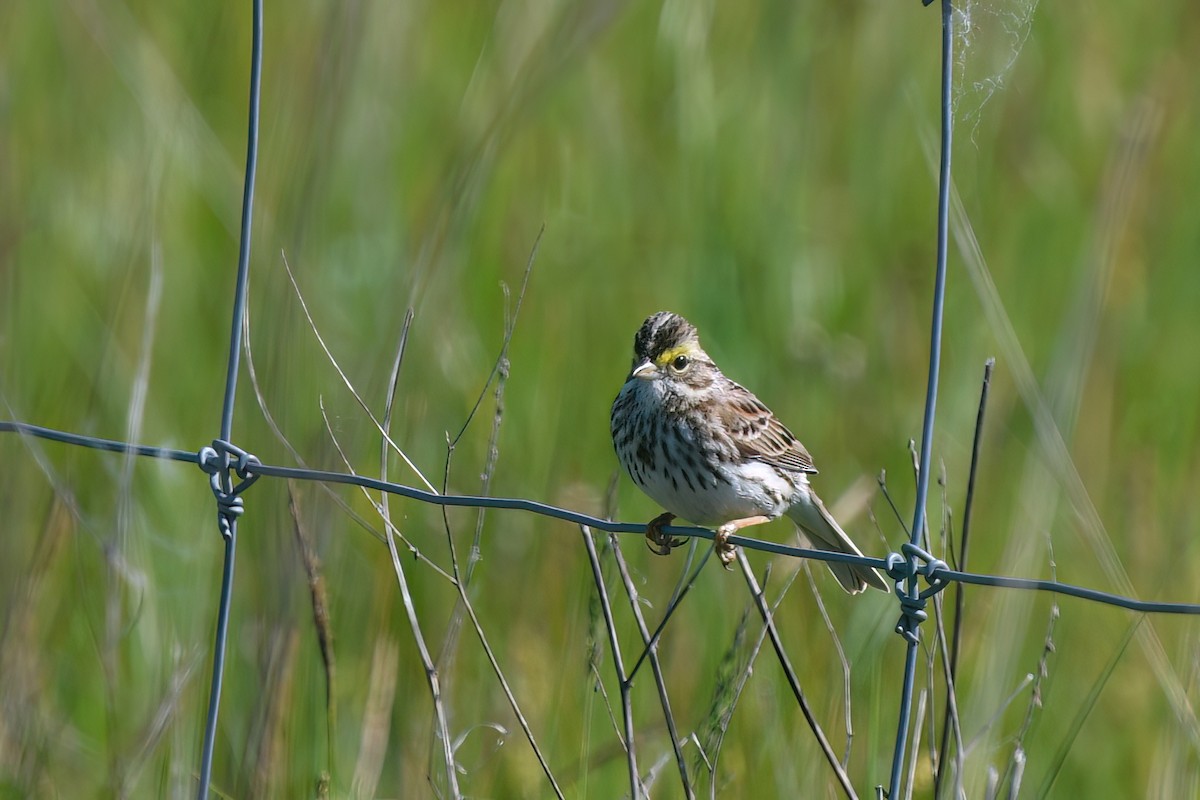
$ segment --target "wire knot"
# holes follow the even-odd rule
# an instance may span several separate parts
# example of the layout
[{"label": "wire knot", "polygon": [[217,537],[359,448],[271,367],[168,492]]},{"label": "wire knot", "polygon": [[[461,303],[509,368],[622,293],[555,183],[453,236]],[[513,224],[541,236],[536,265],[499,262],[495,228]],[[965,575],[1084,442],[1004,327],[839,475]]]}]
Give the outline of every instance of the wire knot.
[{"label": "wire knot", "polygon": [[[261,476],[253,472],[253,466],[260,463],[257,457],[226,441],[217,439],[210,446],[206,446],[199,451],[198,465],[209,475],[210,487],[217,502],[218,526],[222,537],[228,541],[232,536],[234,524],[244,511],[244,502],[240,495]],[[233,483],[233,473],[240,479],[237,483]]]},{"label": "wire knot", "polygon": [[[895,583],[897,597],[901,607],[901,617],[895,629],[906,640],[914,644],[919,641],[919,625],[928,618],[925,608],[928,599],[943,590],[950,583],[940,575],[949,568],[947,564],[916,545],[906,541],[901,547],[901,553],[890,553],[886,561],[886,571]],[[916,580],[918,575],[923,577],[928,585],[920,591]]]}]

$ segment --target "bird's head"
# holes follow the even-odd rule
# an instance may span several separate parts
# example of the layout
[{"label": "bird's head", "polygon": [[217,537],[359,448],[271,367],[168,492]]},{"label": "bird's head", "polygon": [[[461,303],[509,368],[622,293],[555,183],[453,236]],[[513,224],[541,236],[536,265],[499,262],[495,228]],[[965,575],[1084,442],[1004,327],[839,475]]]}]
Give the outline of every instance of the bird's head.
[{"label": "bird's head", "polygon": [[633,361],[630,378],[651,382],[662,381],[665,389],[678,392],[688,389],[695,391],[707,388],[712,384],[717,369],[706,352],[701,348],[696,328],[684,318],[671,312],[659,312],[646,319],[635,336]]}]

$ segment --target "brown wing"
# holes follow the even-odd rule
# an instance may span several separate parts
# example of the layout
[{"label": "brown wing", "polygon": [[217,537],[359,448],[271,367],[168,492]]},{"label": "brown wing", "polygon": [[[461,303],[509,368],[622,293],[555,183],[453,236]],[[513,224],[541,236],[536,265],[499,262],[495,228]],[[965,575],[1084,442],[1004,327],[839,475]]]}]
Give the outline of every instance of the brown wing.
[{"label": "brown wing", "polygon": [[781,469],[812,474],[818,472],[809,453],[796,438],[754,394],[732,381],[729,391],[725,393],[727,402],[721,406],[721,419],[743,458],[758,460]]}]

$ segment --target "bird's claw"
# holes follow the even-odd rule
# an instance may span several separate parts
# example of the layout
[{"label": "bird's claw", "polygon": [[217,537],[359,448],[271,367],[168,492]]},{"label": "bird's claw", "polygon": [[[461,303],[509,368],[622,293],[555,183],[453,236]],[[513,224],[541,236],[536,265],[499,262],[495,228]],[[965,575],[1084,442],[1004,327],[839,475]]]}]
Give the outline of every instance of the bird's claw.
[{"label": "bird's claw", "polygon": [[663,532],[662,528],[670,524],[676,517],[668,512],[660,515],[647,524],[646,534],[647,544],[650,550],[656,554],[662,556],[670,555],[671,549],[685,543],[685,539],[671,536]]},{"label": "bird's claw", "polygon": [[736,547],[728,542],[728,538],[738,529],[735,525],[728,523],[717,528],[713,540],[716,553],[723,566],[727,570],[732,570],[732,565],[736,558]]}]

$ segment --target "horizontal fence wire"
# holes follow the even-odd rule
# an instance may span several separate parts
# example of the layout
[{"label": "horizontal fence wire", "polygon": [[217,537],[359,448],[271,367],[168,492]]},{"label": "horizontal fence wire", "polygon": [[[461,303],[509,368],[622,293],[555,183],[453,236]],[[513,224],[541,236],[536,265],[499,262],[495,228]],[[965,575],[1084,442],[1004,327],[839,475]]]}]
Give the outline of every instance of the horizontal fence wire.
[{"label": "horizontal fence wire", "polygon": [[[406,485],[355,474],[259,463],[251,459],[245,468],[247,475],[356,486],[439,506],[478,508],[522,511],[618,534],[645,534],[646,524],[613,521],[530,499],[463,495],[437,494]],[[1142,613],[1200,615],[1200,603],[1146,601],[1100,590],[1049,580],[1011,577],[960,571],[938,566],[927,573],[929,580],[999,588],[1047,592],[1100,603]],[[113,440],[66,432],[22,422],[0,420],[0,433],[9,432],[99,450],[201,465],[201,453],[168,448],[124,443]],[[887,571],[894,558],[880,558],[804,548],[732,534],[728,541],[749,550],[818,561],[857,564]],[[662,530],[673,535],[713,540],[714,532],[707,528],[671,525]]]},{"label": "horizontal fence wire", "polygon": [[0,420],[0,432],[12,432],[43,439],[104,451],[199,464],[199,454],[195,452],[169,448],[141,445],[62,431],[46,427],[21,422]]}]

